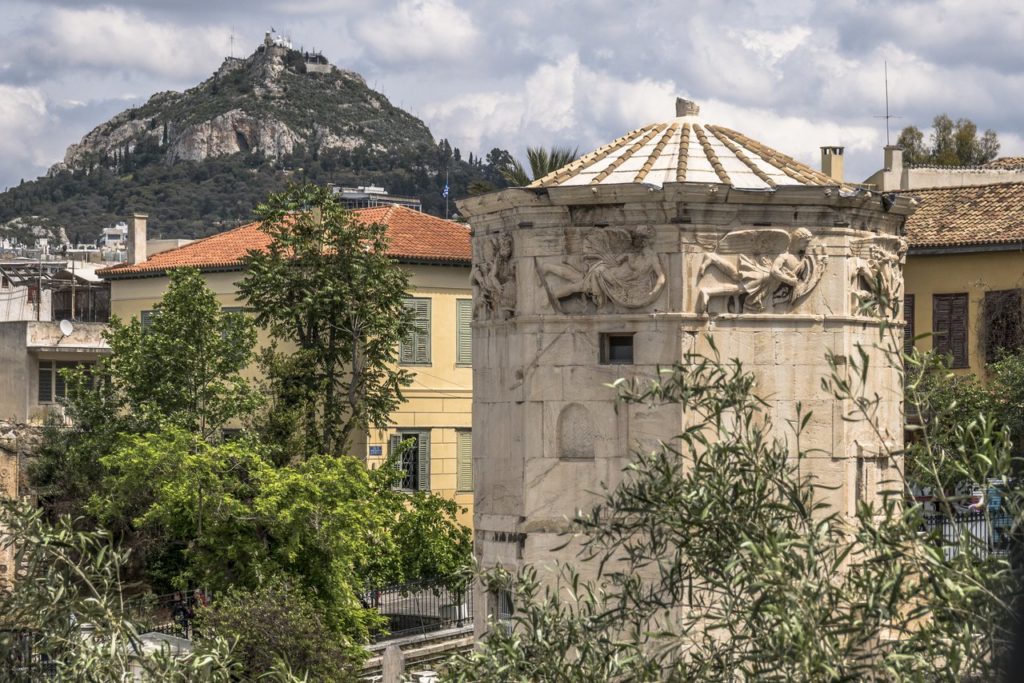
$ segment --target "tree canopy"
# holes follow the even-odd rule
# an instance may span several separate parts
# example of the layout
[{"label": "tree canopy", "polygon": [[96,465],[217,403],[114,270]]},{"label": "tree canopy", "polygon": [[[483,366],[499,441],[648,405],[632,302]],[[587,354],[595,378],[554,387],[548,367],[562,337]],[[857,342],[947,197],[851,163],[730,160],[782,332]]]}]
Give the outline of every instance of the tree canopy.
[{"label": "tree canopy", "polygon": [[954,121],[944,113],[935,117],[932,124],[932,130],[928,143],[925,143],[924,134],[917,126],[908,126],[901,131],[896,144],[904,150],[904,162],[910,164],[946,166],[974,166],[984,164],[996,158],[1000,145],[996,131],[989,129],[979,135],[976,124],[968,118],[961,118]]},{"label": "tree canopy", "polygon": [[412,373],[396,364],[400,342],[414,329],[412,313],[403,304],[409,287],[408,274],[389,256],[386,225],[361,222],[340,204],[329,189],[306,184],[272,196],[256,210],[262,229],[272,240],[266,252],[253,253],[248,259],[246,276],[239,284],[239,292],[254,310],[256,323],[268,330],[279,347],[270,348],[262,355],[273,403],[264,427],[278,443],[289,443],[295,454],[344,454],[356,430],[386,426],[390,415],[403,401],[402,389],[412,382]]},{"label": "tree canopy", "polygon": [[170,273],[168,289],[145,325],[137,318],[125,322],[113,316],[103,336],[112,350],[93,367],[76,370],[63,370],[66,380],[65,420],[58,419],[48,424],[42,450],[32,469],[32,480],[52,509],[78,514],[100,478],[99,459],[115,450],[122,435],[156,431],[168,423],[208,438],[217,437],[228,422],[248,416],[261,401],[241,372],[253,361],[256,329],[248,315],[225,311],[196,269],[179,269]]},{"label": "tree canopy", "polygon": [[[549,149],[531,147],[527,147],[527,156],[530,169],[529,174],[520,162],[506,153],[499,159],[504,165],[501,171],[502,175],[511,186],[523,186],[528,185],[533,181],[541,178],[575,160],[578,155],[578,150],[555,146]],[[491,150],[493,154],[502,150]]]}]

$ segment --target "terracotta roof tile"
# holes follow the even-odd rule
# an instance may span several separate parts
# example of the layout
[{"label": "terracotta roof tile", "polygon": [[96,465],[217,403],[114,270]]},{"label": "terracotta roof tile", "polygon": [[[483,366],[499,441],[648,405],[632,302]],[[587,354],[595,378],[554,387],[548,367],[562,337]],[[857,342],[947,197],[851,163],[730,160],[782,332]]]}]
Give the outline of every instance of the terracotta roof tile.
[{"label": "terracotta roof tile", "polygon": [[1024,242],[1024,182],[916,190],[909,192],[921,202],[916,211],[906,221],[907,240],[912,248],[956,247],[961,246]]},{"label": "terracotta roof tile", "polygon": [[[365,223],[381,223],[387,226],[390,241],[388,253],[399,260],[469,264],[471,257],[469,226],[399,206],[357,209],[354,213]],[[270,242],[269,236],[260,229],[257,221],[191,243],[179,248],[156,254],[142,263],[132,265],[122,264],[97,271],[100,276],[114,278],[160,274],[168,270],[181,267],[197,267],[201,269],[226,269],[239,267],[249,251],[264,251]]]},{"label": "terracotta roof tile", "polygon": [[982,168],[989,169],[1014,170],[1024,170],[1024,157],[1018,156],[1013,157],[1001,157],[982,165]]}]

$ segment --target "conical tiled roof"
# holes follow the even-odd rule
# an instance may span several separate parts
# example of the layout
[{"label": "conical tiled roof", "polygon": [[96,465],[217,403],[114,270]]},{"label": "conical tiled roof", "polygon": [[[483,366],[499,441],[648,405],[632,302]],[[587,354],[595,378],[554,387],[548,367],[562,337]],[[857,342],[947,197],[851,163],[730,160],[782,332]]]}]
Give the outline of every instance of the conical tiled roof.
[{"label": "conical tiled roof", "polygon": [[533,182],[529,187],[585,186],[642,183],[659,187],[671,182],[718,183],[741,189],[769,190],[779,186],[835,186],[839,184],[832,178],[794,159],[731,129],[705,123],[699,116],[699,108],[690,101],[677,99],[677,117],[667,122],[652,124],[639,128]]}]

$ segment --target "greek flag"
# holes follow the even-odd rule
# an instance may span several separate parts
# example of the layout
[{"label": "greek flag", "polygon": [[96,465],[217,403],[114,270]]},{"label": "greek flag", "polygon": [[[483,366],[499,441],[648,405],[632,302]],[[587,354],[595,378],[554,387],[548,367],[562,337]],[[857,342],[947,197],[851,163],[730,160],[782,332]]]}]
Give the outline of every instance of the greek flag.
[{"label": "greek flag", "polygon": [[449,186],[447,182],[446,183],[442,191],[442,197],[447,199],[449,195]]}]

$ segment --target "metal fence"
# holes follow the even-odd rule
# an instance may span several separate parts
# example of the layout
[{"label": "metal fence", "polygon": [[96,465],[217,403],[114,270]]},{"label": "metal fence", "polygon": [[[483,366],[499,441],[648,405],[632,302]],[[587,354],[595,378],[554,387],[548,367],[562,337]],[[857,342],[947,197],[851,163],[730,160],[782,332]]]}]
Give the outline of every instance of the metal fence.
[{"label": "metal fence", "polygon": [[374,636],[375,642],[407,636],[432,632],[447,628],[471,626],[473,618],[473,583],[454,588],[435,582],[422,582],[388,587],[371,591],[363,596],[364,606],[375,610],[388,621],[387,630]]},{"label": "metal fence", "polygon": [[1012,516],[1002,511],[994,511],[979,510],[958,513],[951,517],[944,514],[932,514],[925,517],[926,531],[935,534],[937,543],[943,548],[946,559],[952,559],[964,549],[980,559],[1005,556],[1009,553],[1011,541]]},{"label": "metal fence", "polygon": [[56,663],[45,656],[33,651],[33,643],[34,635],[31,631],[3,630],[0,634],[7,656],[0,659],[0,681],[36,681],[50,679],[56,677]]},{"label": "metal fence", "polygon": [[156,632],[191,639],[193,634],[193,622],[197,608],[209,604],[212,596],[210,592],[202,589],[196,589],[155,596],[149,595],[128,604],[129,617],[138,623],[144,631]]}]

